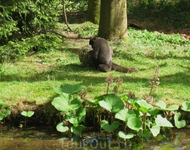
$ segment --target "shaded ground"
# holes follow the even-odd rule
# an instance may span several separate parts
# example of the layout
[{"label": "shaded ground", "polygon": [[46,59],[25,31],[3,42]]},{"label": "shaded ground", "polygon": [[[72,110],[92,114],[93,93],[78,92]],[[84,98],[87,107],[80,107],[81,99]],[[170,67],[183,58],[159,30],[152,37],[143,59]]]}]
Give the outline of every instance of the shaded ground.
[{"label": "shaded ground", "polygon": [[131,23],[136,25],[142,28],[142,29],[146,29],[150,31],[155,31],[160,33],[171,34],[179,34],[189,40],[190,40],[190,1],[188,0],[174,0],[176,1],[171,0],[163,1],[159,0],[153,1],[148,1],[132,0],[128,0],[128,23],[131,24]]},{"label": "shaded ground", "polygon": [[[167,22],[163,24],[162,25],[162,20],[157,20],[155,17],[153,21],[152,19],[153,18],[146,18],[144,21],[142,18],[139,20],[129,15],[128,18],[128,26],[131,27],[138,29],[145,29],[149,31],[154,31],[159,33],[172,34],[179,34],[185,38],[189,40],[190,40],[190,27],[189,29],[187,24],[187,27],[185,28],[175,28],[171,22]],[[82,23],[86,21],[86,12],[74,12],[72,13],[68,13],[68,19],[70,24],[77,23]],[[74,34],[70,33],[71,38],[78,38],[78,36]],[[150,21],[151,19],[152,21]],[[188,24],[188,22],[186,23]]]},{"label": "shaded ground", "polygon": [[141,22],[136,20],[130,19],[128,19],[128,26],[131,27],[138,29],[145,29],[150,31],[154,31],[159,33],[172,34],[179,34],[183,37],[189,40],[190,40],[190,28],[180,29],[174,29],[176,28],[171,29],[171,27],[168,27],[156,25],[158,23],[154,22],[156,23],[145,22]]}]

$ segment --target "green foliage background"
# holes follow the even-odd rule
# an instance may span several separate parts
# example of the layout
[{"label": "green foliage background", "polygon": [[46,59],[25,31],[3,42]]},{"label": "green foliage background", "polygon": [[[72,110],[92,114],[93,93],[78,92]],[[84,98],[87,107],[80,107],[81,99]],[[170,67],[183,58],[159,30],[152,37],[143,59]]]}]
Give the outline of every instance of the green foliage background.
[{"label": "green foliage background", "polygon": [[189,14],[190,6],[190,1],[188,0],[127,0],[128,4],[128,19],[136,19],[142,22],[147,21],[151,24],[152,23],[156,23],[154,22],[155,20],[159,21],[157,24],[154,24],[155,27],[165,25],[165,28],[171,27],[172,24],[173,28],[189,28],[190,26],[190,16],[187,14]]},{"label": "green foliage background", "polygon": [[13,60],[17,59],[24,56],[29,52],[41,50],[48,50],[54,48],[58,48],[59,43],[61,42],[61,38],[57,35],[52,32],[55,27],[60,15],[61,5],[61,1],[57,0],[23,0],[19,1],[11,0],[8,1],[4,0],[0,0],[0,24],[1,22],[0,31],[0,58],[1,62]]}]

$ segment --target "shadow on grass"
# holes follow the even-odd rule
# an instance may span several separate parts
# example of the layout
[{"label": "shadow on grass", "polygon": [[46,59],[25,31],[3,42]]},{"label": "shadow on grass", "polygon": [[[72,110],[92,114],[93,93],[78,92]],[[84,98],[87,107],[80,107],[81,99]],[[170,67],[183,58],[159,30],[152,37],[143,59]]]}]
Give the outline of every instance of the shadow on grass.
[{"label": "shadow on grass", "polygon": [[[5,82],[9,82],[18,81],[22,82],[23,81],[32,82],[43,81],[47,81],[49,76],[50,77],[54,80],[59,81],[64,80],[80,82],[80,84],[87,85],[85,86],[93,85],[95,86],[101,83],[105,83],[105,80],[112,71],[108,72],[103,75],[104,73],[94,70],[92,68],[81,66],[83,65],[77,64],[70,64],[68,65],[62,66],[58,66],[45,71],[39,73],[35,73],[28,75],[27,76],[18,74],[4,75],[0,75],[0,81]],[[189,85],[190,81],[190,74],[187,72],[178,72],[178,73],[170,75],[160,77],[161,83],[163,85],[181,84],[185,85]],[[142,83],[147,84],[148,82],[148,78],[139,76],[140,77],[127,76],[123,76],[125,74],[121,73],[122,77],[125,82],[126,79],[128,83]],[[147,71],[142,69],[137,73],[140,74],[145,71]],[[166,66],[160,66],[161,68]],[[90,75],[90,74],[94,74],[95,75]],[[190,71],[190,68],[186,68],[189,69]]]},{"label": "shadow on grass", "polygon": [[169,75],[168,75],[160,77],[161,84],[167,85],[178,84],[186,85],[188,86],[190,82],[190,73],[186,72],[180,72],[175,74]]},{"label": "shadow on grass", "polygon": [[134,54],[130,54],[126,52],[122,51],[114,51],[113,58],[113,62],[114,60],[114,58],[118,58],[131,61],[136,61],[135,57],[134,59]]},{"label": "shadow on grass", "polygon": [[170,58],[182,60],[187,59],[185,60],[190,60],[190,57],[188,56],[173,56],[170,54],[166,54],[168,55],[158,56],[149,56],[149,58],[153,59],[164,60],[168,58]]},{"label": "shadow on grass", "polygon": [[[17,74],[4,75],[0,75],[0,81],[3,82],[12,82],[17,81],[24,82],[22,81],[30,82],[47,81],[49,76],[50,78],[50,80],[60,81],[65,80],[79,82],[87,86],[89,85],[93,85],[96,86],[96,85],[101,83],[105,83],[105,79],[107,78],[110,73],[114,73],[114,71],[112,71],[105,73],[100,72],[89,67],[85,67],[79,64],[69,64],[67,65],[62,65],[55,67],[50,68],[41,72],[35,72],[27,75]],[[130,82],[142,82],[142,80],[148,80],[146,79],[140,79],[132,77],[127,77],[127,81]],[[125,73],[121,73],[123,77],[124,74]]]}]

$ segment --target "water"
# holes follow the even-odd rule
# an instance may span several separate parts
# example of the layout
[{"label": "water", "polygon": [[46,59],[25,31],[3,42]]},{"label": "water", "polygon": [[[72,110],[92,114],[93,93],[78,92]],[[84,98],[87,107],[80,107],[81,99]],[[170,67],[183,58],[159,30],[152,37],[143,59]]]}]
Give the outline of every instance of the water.
[{"label": "water", "polygon": [[110,135],[101,134],[95,133],[89,133],[84,134],[82,138],[78,136],[72,137],[74,138],[69,138],[55,131],[52,127],[38,128],[32,128],[26,129],[14,128],[8,129],[8,127],[0,126],[0,150],[63,150],[67,149],[74,150],[78,149],[81,150],[115,150],[119,149],[136,150],[190,150],[190,129],[176,130],[171,131],[170,136],[168,137],[160,135],[156,138],[147,139],[147,140],[141,138],[134,140],[129,140],[125,141],[119,140],[113,140],[114,138]]}]

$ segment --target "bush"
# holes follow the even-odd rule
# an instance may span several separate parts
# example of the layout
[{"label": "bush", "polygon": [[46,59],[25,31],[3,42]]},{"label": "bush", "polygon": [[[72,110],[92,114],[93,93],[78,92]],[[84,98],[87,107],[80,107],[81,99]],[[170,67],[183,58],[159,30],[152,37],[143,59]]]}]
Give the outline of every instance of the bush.
[{"label": "bush", "polygon": [[147,20],[148,17],[151,22],[156,19],[156,20],[160,20],[160,21],[162,25],[165,21],[168,25],[169,22],[174,28],[188,28],[190,27],[189,22],[190,19],[189,14],[190,4],[189,0],[174,0],[176,1],[168,0],[136,0],[134,3],[134,0],[130,0],[126,1],[128,2],[128,18],[137,19],[142,21]]},{"label": "bush", "polygon": [[2,25],[0,28],[0,54],[1,62],[8,60],[17,59],[21,57],[27,53],[32,50],[50,49],[50,47],[55,47],[61,41],[59,37],[55,34],[50,32],[54,29],[58,20],[58,16],[60,15],[61,2],[58,0],[26,0],[28,1],[23,0],[19,1],[11,0],[8,1],[4,0],[0,0],[0,22]]}]

